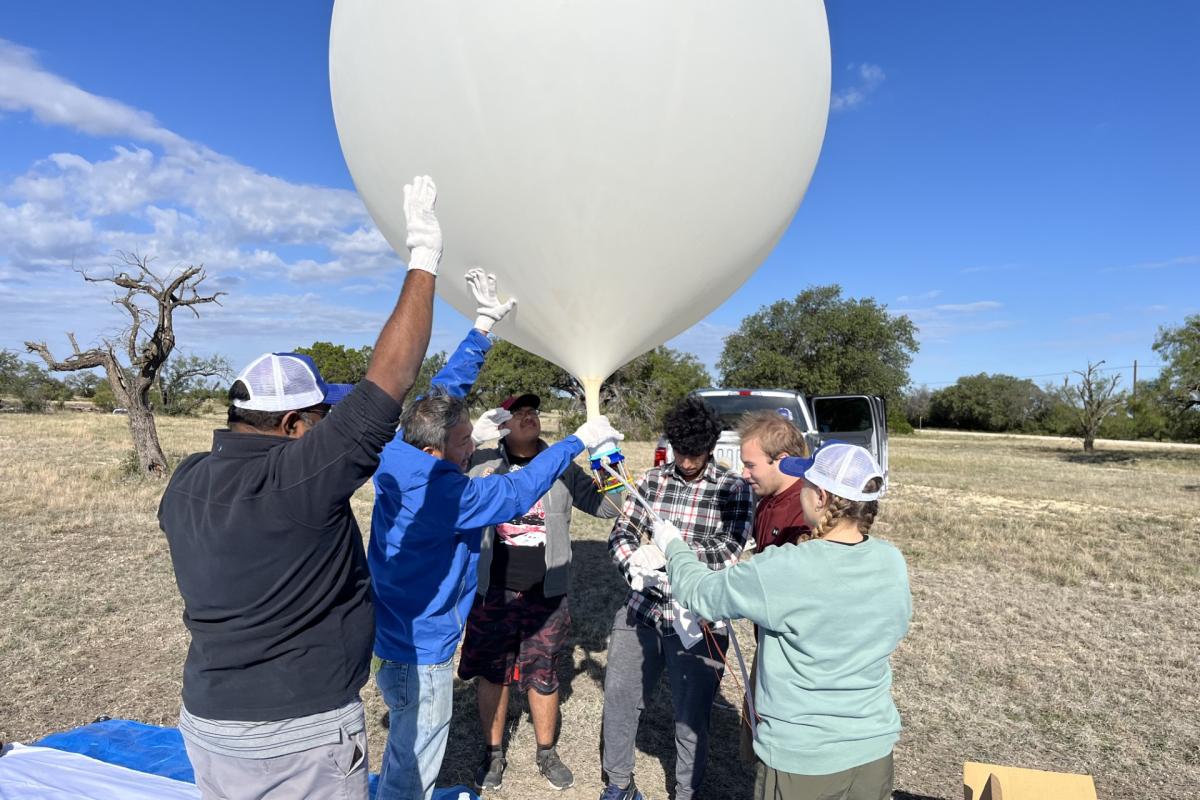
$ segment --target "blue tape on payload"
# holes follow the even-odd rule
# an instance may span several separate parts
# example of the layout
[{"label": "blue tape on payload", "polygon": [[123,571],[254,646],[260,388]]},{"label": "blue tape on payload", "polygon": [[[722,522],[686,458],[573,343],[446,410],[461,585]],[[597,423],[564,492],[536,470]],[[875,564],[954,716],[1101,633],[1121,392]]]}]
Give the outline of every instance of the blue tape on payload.
[{"label": "blue tape on payload", "polygon": [[195,782],[192,767],[188,759],[181,735],[177,728],[164,728],[127,720],[105,720],[47,736],[33,744],[79,754],[138,771],[186,782]]}]

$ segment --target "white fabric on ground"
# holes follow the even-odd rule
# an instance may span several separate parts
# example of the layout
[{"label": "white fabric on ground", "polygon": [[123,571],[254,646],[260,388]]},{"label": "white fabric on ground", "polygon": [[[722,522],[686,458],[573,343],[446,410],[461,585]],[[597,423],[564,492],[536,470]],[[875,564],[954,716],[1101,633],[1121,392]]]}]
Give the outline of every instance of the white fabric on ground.
[{"label": "white fabric on ground", "polygon": [[0,761],[0,800],[198,800],[201,794],[195,785],[110,764],[88,757],[51,748],[12,744],[5,746]]}]

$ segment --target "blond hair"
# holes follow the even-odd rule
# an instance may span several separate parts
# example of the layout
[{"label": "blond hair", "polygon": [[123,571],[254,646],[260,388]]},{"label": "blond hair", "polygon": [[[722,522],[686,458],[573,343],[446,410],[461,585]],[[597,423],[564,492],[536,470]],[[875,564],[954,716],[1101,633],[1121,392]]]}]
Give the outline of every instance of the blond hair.
[{"label": "blond hair", "polygon": [[763,451],[772,462],[784,454],[805,458],[809,457],[810,451],[802,432],[790,421],[779,413],[774,411],[756,411],[745,414],[739,421],[738,430],[741,441],[756,440]]},{"label": "blond hair", "polygon": [[[851,520],[855,522],[859,533],[865,536],[871,528],[879,510],[879,500],[853,501],[828,492],[830,501],[822,517],[809,537],[800,538],[822,538],[834,529],[836,525],[844,520]],[[882,480],[877,477],[868,481],[863,491],[871,492],[878,491],[882,485]]]}]

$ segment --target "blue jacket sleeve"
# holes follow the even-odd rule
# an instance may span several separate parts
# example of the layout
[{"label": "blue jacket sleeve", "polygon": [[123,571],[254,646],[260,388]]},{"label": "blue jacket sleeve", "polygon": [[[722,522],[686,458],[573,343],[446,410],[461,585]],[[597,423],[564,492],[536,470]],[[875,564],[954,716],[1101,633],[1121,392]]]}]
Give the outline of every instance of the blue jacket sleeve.
[{"label": "blue jacket sleeve", "polygon": [[472,387],[477,378],[492,344],[487,335],[473,327],[448,360],[445,366],[431,379],[431,385],[439,387],[449,395],[455,397],[465,397]]},{"label": "blue jacket sleeve", "polygon": [[574,436],[570,436],[541,452],[523,468],[515,472],[474,478],[470,479],[461,499],[457,524],[458,530],[468,530],[506,522],[529,510],[539,498],[546,493],[571,462],[585,448],[581,440]]}]

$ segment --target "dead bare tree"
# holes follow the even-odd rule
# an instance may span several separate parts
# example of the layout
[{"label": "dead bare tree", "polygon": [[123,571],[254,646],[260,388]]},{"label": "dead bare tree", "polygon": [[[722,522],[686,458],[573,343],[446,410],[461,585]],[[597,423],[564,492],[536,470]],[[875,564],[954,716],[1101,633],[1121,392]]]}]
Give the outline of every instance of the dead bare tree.
[{"label": "dead bare tree", "polygon": [[[126,408],[134,447],[142,474],[160,478],[167,474],[167,465],[158,438],[149,394],[176,343],[173,315],[177,308],[186,308],[199,318],[198,305],[219,302],[222,291],[203,296],[197,289],[207,277],[202,265],[189,265],[171,274],[161,275],[151,269],[151,258],[134,253],[118,252],[119,263],[113,266],[112,275],[100,277],[81,272],[83,279],[93,283],[109,283],[125,291],[114,298],[113,303],[122,307],[130,316],[131,322],[120,334],[104,341],[103,346],[82,351],[73,332],[67,334],[73,349],[73,354],[61,361],[54,358],[45,342],[24,342],[27,350],[40,356],[50,371],[75,371],[100,367],[104,369],[117,402]],[[128,364],[123,364],[118,354],[122,349]]]},{"label": "dead bare tree", "polygon": [[1102,422],[1121,403],[1121,397],[1115,391],[1120,379],[1120,374],[1105,377],[1100,374],[1100,367],[1105,363],[1103,360],[1095,364],[1089,362],[1086,371],[1074,371],[1080,378],[1079,384],[1068,389],[1068,395],[1077,412],[1081,423],[1084,451],[1090,453],[1094,451],[1094,440]]}]

